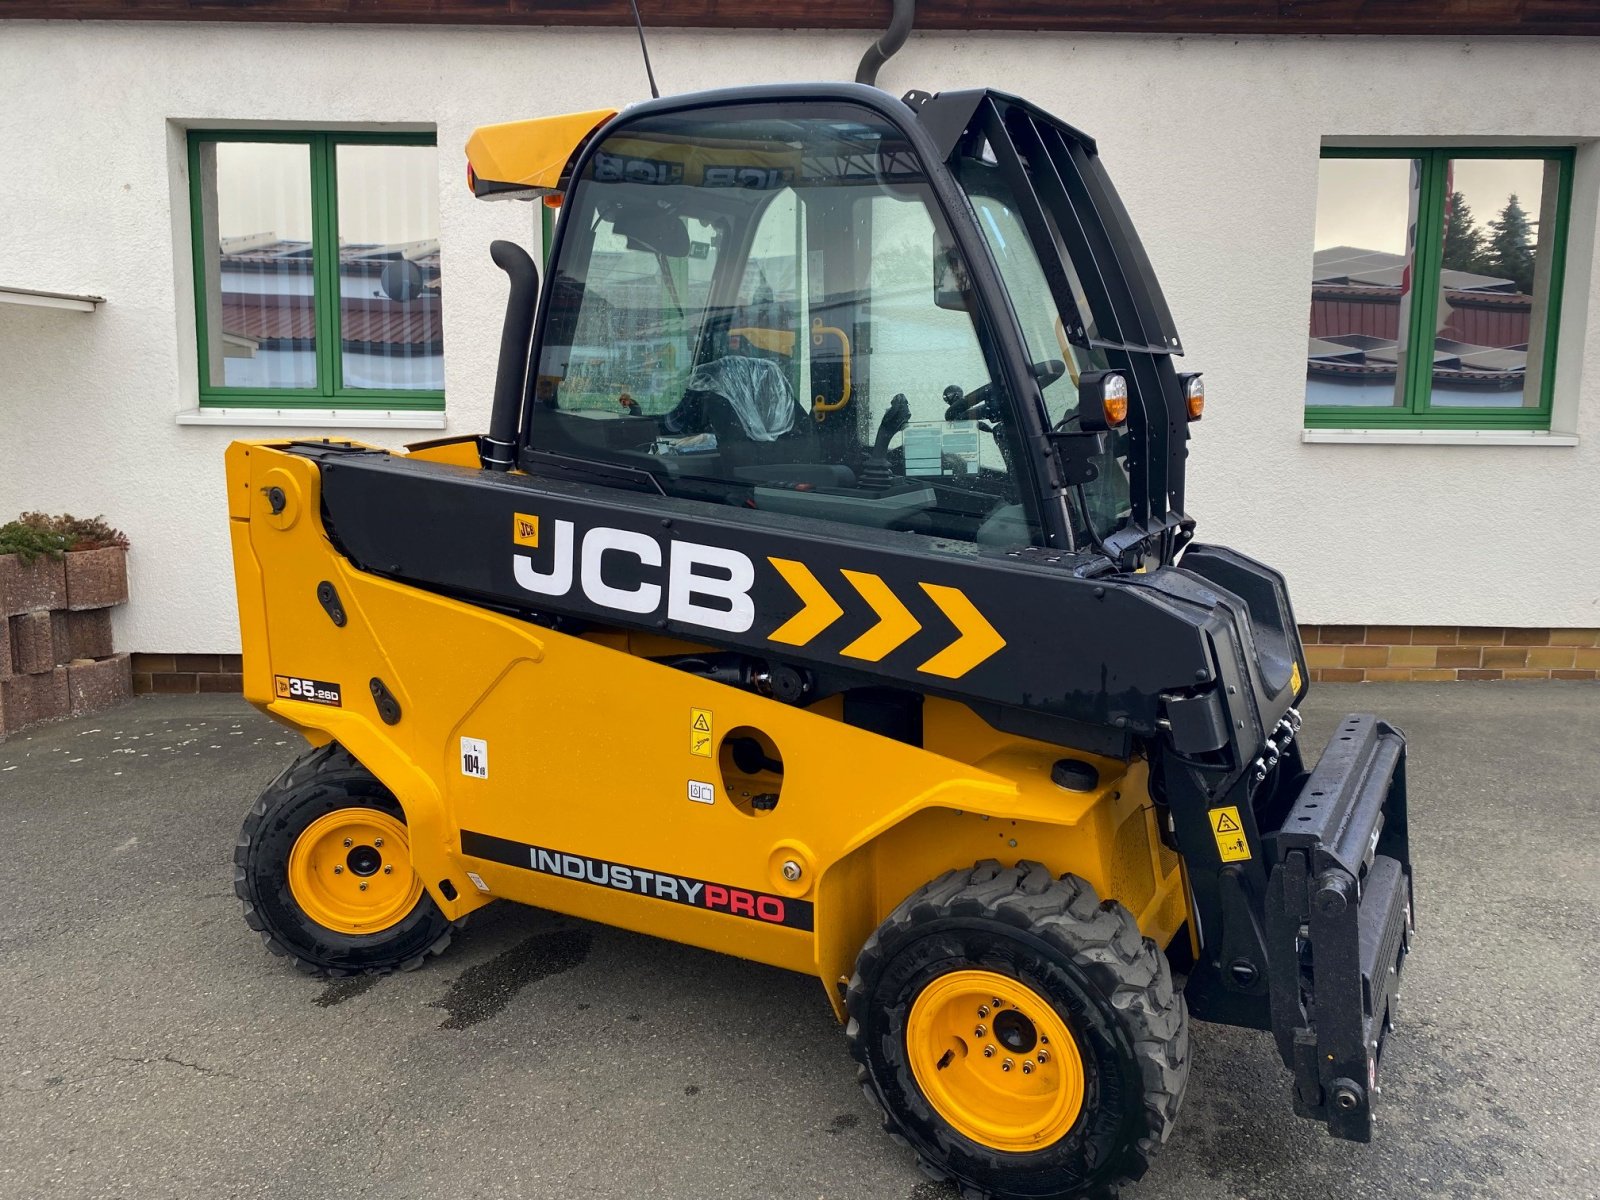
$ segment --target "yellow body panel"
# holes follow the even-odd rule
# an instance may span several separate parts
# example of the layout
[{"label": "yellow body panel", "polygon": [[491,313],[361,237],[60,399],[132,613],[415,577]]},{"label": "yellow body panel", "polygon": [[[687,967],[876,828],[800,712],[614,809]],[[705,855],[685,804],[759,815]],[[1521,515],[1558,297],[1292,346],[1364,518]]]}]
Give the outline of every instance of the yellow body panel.
[{"label": "yellow body panel", "polygon": [[559,190],[563,173],[577,150],[594,130],[617,113],[614,108],[488,125],[477,128],[467,142],[465,149],[470,168],[477,180],[525,188],[531,192],[549,192]]},{"label": "yellow body panel", "polygon": [[[568,635],[355,570],[330,544],[320,524],[319,473],[312,461],[262,444],[235,443],[228,451],[228,476],[247,699],[317,743],[336,738],[392,790],[406,812],[412,857],[423,884],[451,918],[502,897],[819,976],[830,985],[848,977],[862,943],[895,905],[928,880],[985,859],[1042,861],[1056,874],[1072,872],[1132,910],[1144,932],[1165,947],[1189,916],[1179,860],[1160,846],[1148,797],[1145,764],[1092,758],[1101,780],[1093,792],[1065,791],[1050,779],[1063,748],[997,731],[958,702],[926,699],[923,747],[908,745],[845,723],[837,696],[802,709],[656,663],[641,655],[689,652],[695,647],[659,635],[615,631]],[[462,830],[814,904],[814,931],[775,925],[463,855]],[[765,753],[781,755],[782,775],[747,775],[733,765],[725,743],[732,732],[756,733]],[[334,683],[338,706],[281,696],[278,676]],[[335,584],[349,618],[336,627],[316,599],[322,580]],[[487,777],[464,774],[462,738],[487,744]],[[397,724],[380,720],[369,684],[380,679],[401,707]],[[750,797],[775,789],[776,809],[763,812]],[[285,493],[284,511],[273,514],[266,493],[275,486]],[[785,863],[799,864],[799,878],[785,878]]]}]

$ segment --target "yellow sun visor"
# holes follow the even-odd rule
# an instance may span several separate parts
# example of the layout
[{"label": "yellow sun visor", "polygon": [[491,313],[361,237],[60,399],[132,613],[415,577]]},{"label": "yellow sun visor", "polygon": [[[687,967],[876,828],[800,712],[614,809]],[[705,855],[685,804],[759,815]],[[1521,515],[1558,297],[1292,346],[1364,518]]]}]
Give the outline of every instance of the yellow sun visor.
[{"label": "yellow sun visor", "polygon": [[530,199],[562,190],[568,165],[593,132],[617,113],[613,108],[496,124],[477,128],[466,144],[469,185],[476,197],[488,199]]}]

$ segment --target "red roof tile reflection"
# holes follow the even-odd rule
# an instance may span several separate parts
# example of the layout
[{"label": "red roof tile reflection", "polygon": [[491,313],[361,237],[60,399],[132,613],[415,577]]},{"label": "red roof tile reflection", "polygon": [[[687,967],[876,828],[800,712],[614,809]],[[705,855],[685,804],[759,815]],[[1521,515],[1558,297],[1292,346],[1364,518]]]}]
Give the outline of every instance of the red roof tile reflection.
[{"label": "red roof tile reflection", "polygon": [[[341,335],[344,343],[438,347],[442,342],[442,323],[440,306],[437,296],[426,296],[405,303],[383,298],[341,298]],[[225,293],[221,297],[222,326],[225,333],[258,342],[312,341],[315,336],[315,316],[311,296]]]}]

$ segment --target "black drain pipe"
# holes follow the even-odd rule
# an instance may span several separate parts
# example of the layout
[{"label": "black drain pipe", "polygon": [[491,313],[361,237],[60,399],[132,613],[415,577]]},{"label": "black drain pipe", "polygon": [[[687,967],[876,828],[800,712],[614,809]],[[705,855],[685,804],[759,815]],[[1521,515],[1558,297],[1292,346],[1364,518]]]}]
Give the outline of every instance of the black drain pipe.
[{"label": "black drain pipe", "polygon": [[911,31],[915,13],[915,0],[894,0],[892,18],[888,29],[863,55],[857,70],[856,82],[876,86],[877,72],[885,62],[903,47]]},{"label": "black drain pipe", "polygon": [[515,466],[519,418],[526,380],[539,283],[538,270],[531,256],[518,244],[504,240],[495,240],[490,247],[491,258],[508,276],[510,287],[499,355],[489,430],[480,440],[480,458],[485,469],[504,472]]}]

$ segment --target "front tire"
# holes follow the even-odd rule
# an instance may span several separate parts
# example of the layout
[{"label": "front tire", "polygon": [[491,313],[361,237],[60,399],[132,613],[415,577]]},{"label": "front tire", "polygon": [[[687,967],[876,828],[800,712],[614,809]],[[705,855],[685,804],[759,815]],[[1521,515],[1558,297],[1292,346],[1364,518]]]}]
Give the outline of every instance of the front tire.
[{"label": "front tire", "polygon": [[272,953],[288,957],[302,972],[322,977],[409,970],[446,949],[459,922],[452,923],[423,888],[411,862],[404,813],[394,796],[342,746],[331,743],[305,752],[268,787],[246,817],[236,848],[234,882],[247,922]]},{"label": "front tire", "polygon": [[1114,1196],[1121,1183],[1140,1178],[1175,1122],[1189,1072],[1187,1012],[1164,957],[1120,904],[1100,902],[1089,884],[1071,875],[1057,881],[1041,863],[1023,863],[1009,869],[992,860],[929,883],[895,909],[863,948],[848,992],[849,1034],[866,1093],[886,1111],[888,1131],[912,1145],[926,1174],[955,1180],[965,1200],[1038,1200]]}]

